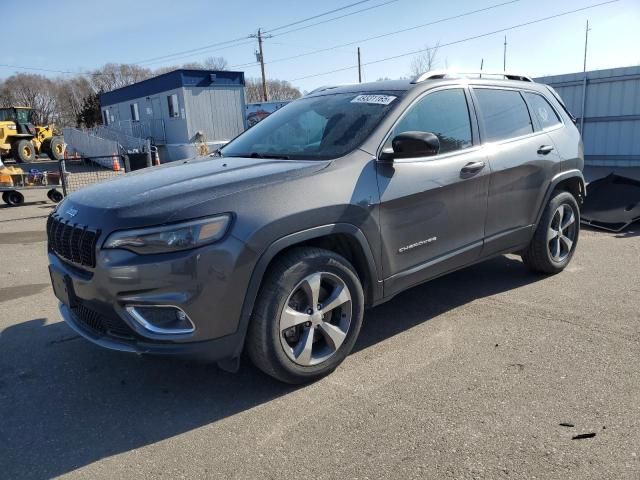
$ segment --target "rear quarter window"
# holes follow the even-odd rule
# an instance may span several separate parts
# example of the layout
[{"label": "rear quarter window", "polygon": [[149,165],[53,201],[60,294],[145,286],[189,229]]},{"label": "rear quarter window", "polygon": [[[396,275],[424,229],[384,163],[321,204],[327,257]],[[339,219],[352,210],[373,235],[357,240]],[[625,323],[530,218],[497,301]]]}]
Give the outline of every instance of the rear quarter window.
[{"label": "rear quarter window", "polygon": [[547,100],[542,95],[530,92],[522,92],[531,108],[531,112],[536,118],[543,129],[552,127],[561,123],[560,119],[556,112]]}]

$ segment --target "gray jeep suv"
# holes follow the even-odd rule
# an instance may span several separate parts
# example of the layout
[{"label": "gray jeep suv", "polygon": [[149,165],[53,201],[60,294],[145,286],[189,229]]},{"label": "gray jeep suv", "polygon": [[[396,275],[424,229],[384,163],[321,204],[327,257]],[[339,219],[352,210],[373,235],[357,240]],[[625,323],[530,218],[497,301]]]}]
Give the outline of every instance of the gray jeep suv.
[{"label": "gray jeep suv", "polygon": [[579,234],[579,201],[584,194],[582,141],[571,116],[554,90],[520,75],[470,77],[431,71],[412,81],[391,81],[321,88],[282,108],[226,145],[215,156],[171,163],[98,184],[69,195],[48,218],[47,229],[51,279],[64,321],[79,334],[103,347],[142,354],[183,354],[205,356],[227,370],[236,370],[244,350],[259,369],[285,382],[298,383],[314,380],[332,371],[345,359],[356,341],[366,308],[380,304],[414,285],[500,254],[516,252],[531,269],[549,274],[560,272],[573,257]]}]

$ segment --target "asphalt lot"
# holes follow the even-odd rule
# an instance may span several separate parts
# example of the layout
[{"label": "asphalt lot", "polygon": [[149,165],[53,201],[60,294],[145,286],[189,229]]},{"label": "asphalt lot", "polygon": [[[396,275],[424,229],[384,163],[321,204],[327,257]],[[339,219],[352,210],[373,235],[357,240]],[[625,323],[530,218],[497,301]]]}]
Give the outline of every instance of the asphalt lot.
[{"label": "asphalt lot", "polygon": [[[620,235],[583,230],[573,262],[561,275],[546,277],[529,274],[516,256],[501,257],[419,286],[368,312],[356,350],[334,374],[314,384],[300,388],[288,387],[266,377],[246,362],[238,374],[223,373],[212,366],[165,358],[144,358],[103,350],[78,337],[59,320],[47,273],[44,225],[52,204],[43,202],[44,192],[30,192],[25,207],[0,207],[0,472],[2,478],[47,478],[61,475],[79,478],[303,478],[604,479],[640,478],[640,227]],[[595,433],[593,438],[573,440],[573,435]]]}]

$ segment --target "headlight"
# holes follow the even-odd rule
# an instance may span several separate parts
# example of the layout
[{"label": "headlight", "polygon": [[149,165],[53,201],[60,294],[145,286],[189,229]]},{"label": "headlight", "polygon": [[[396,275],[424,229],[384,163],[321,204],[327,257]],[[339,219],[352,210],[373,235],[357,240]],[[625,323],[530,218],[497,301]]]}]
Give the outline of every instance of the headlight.
[{"label": "headlight", "polygon": [[103,246],[106,249],[125,249],[140,254],[151,254],[171,252],[191,249],[218,241],[224,236],[228,228],[231,217],[228,213],[227,214],[158,227],[147,228],[114,232],[108,237]]}]

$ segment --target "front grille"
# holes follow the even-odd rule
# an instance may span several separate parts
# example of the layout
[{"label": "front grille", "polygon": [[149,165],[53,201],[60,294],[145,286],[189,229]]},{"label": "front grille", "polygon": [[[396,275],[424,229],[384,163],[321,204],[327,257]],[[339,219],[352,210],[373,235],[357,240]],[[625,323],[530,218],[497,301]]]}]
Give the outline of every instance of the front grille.
[{"label": "front grille", "polygon": [[93,229],[90,227],[71,223],[62,219],[58,216],[54,214],[49,216],[47,222],[47,233],[49,249],[61,257],[74,263],[85,266],[91,267],[95,267],[96,261],[96,245],[99,234],[99,230]]},{"label": "front grille", "polygon": [[105,335],[109,335],[124,338],[131,339],[135,337],[135,333],[117,316],[108,316],[104,315],[81,303],[79,303],[72,308],[75,318],[85,326],[97,333]]}]

